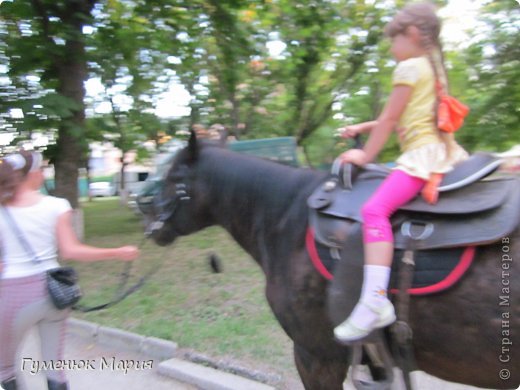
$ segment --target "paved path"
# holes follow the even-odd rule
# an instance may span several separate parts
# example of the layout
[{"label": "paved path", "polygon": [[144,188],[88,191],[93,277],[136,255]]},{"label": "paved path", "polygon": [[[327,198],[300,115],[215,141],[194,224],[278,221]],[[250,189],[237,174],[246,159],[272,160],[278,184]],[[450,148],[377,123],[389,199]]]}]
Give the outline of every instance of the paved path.
[{"label": "paved path", "polygon": [[[163,390],[193,390],[197,388],[157,374],[159,361],[155,359],[150,363],[148,357],[144,357],[138,353],[118,349],[116,353],[114,348],[100,345],[79,335],[69,332],[66,341],[65,360],[74,360],[79,364],[77,368],[66,369],[66,375],[69,381],[71,390],[85,390],[100,389],[115,390],[119,389],[138,390],[146,389]],[[31,374],[31,364],[42,360],[36,347],[38,340],[37,332],[32,332],[27,339],[20,355],[20,362],[24,357],[26,362],[25,367],[19,367],[21,372],[23,385],[22,390],[47,390],[44,372],[40,372],[36,375]],[[134,369],[124,370],[125,362],[145,362],[142,370]],[[89,361],[88,365],[81,366],[85,360]]]},{"label": "paved path", "polygon": [[[66,339],[65,360],[71,367],[65,371],[72,390],[90,390],[95,389],[120,390],[194,390],[198,389],[209,390],[274,390],[275,388],[256,381],[176,358],[176,344],[168,341],[152,338],[148,338],[135,334],[111,328],[102,327],[88,322],[70,319]],[[19,375],[21,379],[21,390],[47,390],[44,371],[33,373],[36,364],[42,361],[37,345],[39,345],[38,335],[34,331],[28,335],[19,355]],[[477,388],[445,382],[417,371],[412,376],[416,388],[422,390],[471,390]],[[399,374],[396,369],[396,380],[392,387],[393,390],[403,389]],[[293,381],[294,385],[279,387],[285,390],[303,390],[303,386]],[[344,390],[354,390],[350,382],[344,385]]]},{"label": "paved path", "polygon": [[[95,389],[120,390],[194,390],[198,388],[208,390],[274,390],[274,388],[239,376],[216,370],[212,368],[174,358],[176,347],[175,343],[153,338],[149,338],[112,328],[100,327],[95,324],[73,319],[69,321],[65,347],[66,375],[69,381],[71,390],[90,390]],[[25,340],[18,358],[21,390],[47,390],[44,370],[38,372],[36,367],[42,360],[39,350],[39,337],[36,331],[32,331]]]}]

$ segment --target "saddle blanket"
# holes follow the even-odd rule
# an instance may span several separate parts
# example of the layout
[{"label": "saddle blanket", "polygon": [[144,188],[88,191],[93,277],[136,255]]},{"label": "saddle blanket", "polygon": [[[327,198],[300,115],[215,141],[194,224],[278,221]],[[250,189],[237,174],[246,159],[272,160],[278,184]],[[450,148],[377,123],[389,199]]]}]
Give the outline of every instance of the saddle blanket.
[{"label": "saddle blanket", "polygon": [[[408,292],[412,295],[426,295],[440,292],[449,288],[458,282],[473,262],[474,257],[477,247],[471,246],[469,247],[463,247],[442,249],[422,250],[415,252],[415,270],[412,285]],[[329,280],[333,280],[334,268],[338,261],[332,257],[329,247],[321,244],[315,240],[311,228],[307,232],[306,242],[307,250],[311,258],[312,263],[320,274]],[[397,293],[397,277],[404,251],[400,250],[395,250],[394,255],[390,285],[390,289],[392,293]]]}]

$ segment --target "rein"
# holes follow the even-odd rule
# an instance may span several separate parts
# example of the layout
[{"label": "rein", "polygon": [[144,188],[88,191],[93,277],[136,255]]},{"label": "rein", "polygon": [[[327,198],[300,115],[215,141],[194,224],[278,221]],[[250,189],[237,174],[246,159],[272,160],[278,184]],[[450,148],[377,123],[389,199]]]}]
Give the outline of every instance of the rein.
[{"label": "rein", "polygon": [[[153,268],[143,276],[133,285],[125,289],[128,283],[130,276],[133,263],[127,261],[121,274],[121,280],[112,300],[103,304],[90,307],[79,305],[73,305],[72,310],[86,313],[106,309],[117,304],[138,290],[158,271],[160,267]],[[191,199],[187,191],[187,186],[181,182],[176,185],[176,193],[172,200],[164,200],[162,196],[156,196],[154,199],[154,205],[160,212],[158,218],[149,225],[141,242],[139,243],[138,248],[141,249],[150,237],[154,230],[159,230],[163,226],[165,221],[171,218],[177,210],[181,202],[188,201]],[[162,256],[163,262],[165,257]]]},{"label": "rein", "polygon": [[[143,276],[133,285],[125,289],[128,283],[130,277],[133,261],[126,263],[122,272],[121,273],[121,279],[112,299],[108,302],[98,305],[90,307],[79,305],[73,305],[72,310],[86,313],[106,309],[117,304],[141,288],[145,283],[149,279],[158,271],[160,267],[153,268]],[[149,238],[149,235],[145,235],[137,247],[141,249]],[[162,255],[163,262],[165,257]]]}]

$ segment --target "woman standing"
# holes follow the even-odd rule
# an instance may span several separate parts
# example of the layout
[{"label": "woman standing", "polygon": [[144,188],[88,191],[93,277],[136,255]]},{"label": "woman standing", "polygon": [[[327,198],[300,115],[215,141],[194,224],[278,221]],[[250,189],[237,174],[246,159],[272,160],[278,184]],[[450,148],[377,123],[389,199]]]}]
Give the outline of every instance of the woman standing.
[{"label": "woman standing", "polygon": [[[71,309],[58,310],[53,304],[47,291],[46,280],[46,271],[59,267],[58,252],[62,258],[88,262],[103,260],[118,260],[131,261],[137,258],[139,252],[136,246],[125,246],[117,248],[99,248],[83,244],[77,238],[72,226],[72,209],[67,200],[41,194],[39,190],[43,183],[42,160],[41,153],[22,151],[0,159],[0,245],[0,377],[2,387],[6,390],[17,390],[15,374],[15,359],[17,351],[25,335],[30,328],[37,326],[40,336],[43,361],[55,361],[63,359],[65,331],[65,320]],[[46,371],[49,390],[64,390],[68,388],[64,372],[60,370]],[[34,251],[34,256],[29,253],[12,227],[11,218],[16,224],[20,233]],[[37,257],[39,261],[35,262],[33,257]]]}]

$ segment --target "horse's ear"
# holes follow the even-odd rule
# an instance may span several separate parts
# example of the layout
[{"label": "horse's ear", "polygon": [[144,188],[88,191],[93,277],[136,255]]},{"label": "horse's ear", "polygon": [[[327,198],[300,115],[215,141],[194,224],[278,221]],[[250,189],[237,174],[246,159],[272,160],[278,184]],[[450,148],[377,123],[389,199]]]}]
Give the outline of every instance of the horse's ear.
[{"label": "horse's ear", "polygon": [[195,131],[191,130],[190,131],[190,137],[188,143],[189,158],[190,162],[194,162],[197,160],[198,156],[198,144],[196,135]]}]

